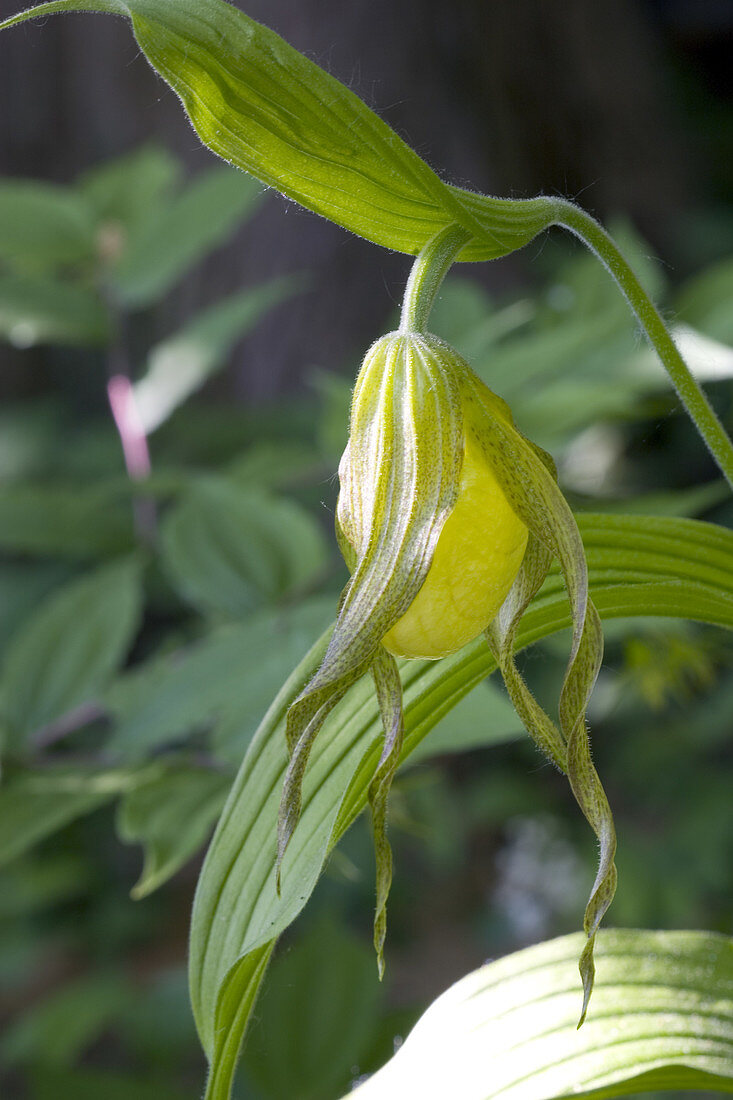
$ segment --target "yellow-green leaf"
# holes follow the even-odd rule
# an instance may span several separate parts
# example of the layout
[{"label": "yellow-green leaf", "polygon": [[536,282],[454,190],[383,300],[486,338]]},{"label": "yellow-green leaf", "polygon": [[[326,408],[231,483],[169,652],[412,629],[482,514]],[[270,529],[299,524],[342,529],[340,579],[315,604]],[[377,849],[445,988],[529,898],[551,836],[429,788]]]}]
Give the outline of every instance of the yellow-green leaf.
[{"label": "yellow-green leaf", "polygon": [[202,141],[220,156],[313,211],[378,244],[415,255],[439,230],[457,221],[473,236],[460,258],[472,260],[494,258],[523,246],[549,224],[550,200],[503,200],[476,194],[445,184],[413,150],[350,90],[267,28],[221,0],[52,0],[3,21],[0,30],[39,16],[75,11],[101,11],[129,18],[137,41],[150,63],[175,91]]}]

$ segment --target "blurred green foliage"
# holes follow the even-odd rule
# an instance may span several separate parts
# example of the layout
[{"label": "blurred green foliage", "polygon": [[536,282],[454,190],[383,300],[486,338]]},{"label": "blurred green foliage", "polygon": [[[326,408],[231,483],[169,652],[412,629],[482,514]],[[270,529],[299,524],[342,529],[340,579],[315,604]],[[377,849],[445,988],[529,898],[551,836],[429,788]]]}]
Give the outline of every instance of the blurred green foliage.
[{"label": "blurred green foliage", "polygon": [[[242,174],[219,166],[184,184],[177,163],[161,149],[147,148],[96,169],[68,189],[19,180],[0,183],[0,336],[21,347],[44,343],[96,348],[97,375],[85,375],[97,414],[53,391],[0,412],[0,623],[3,771],[0,799],[0,1009],[7,1020],[0,1048],[3,1097],[171,1100],[201,1091],[201,1068],[182,972],[195,864],[256,726],[288,672],[331,620],[345,575],[329,528],[336,492],[333,475],[346,435],[351,380],[313,372],[309,399],[253,410],[198,390],[226,366],[231,349],[268,309],[301,289],[301,277],[248,288],[211,307],[139,354],[127,344],[130,327],[256,208],[257,187]],[[295,935],[288,936],[273,965],[242,1064],[239,1100],[330,1100],[385,1061],[430,998],[484,958],[576,927],[595,856],[560,777],[542,767],[500,689],[490,681],[468,697],[432,732],[395,787],[391,816],[397,870],[392,901],[387,983],[380,988],[369,943],[372,899],[371,847],[361,822],[346,836]],[[448,279],[432,323],[511,405],[521,430],[555,453],[566,490],[580,508],[704,516],[729,525],[733,510],[701,444],[678,411],[665,376],[634,331],[622,299],[595,260],[551,243],[540,257],[534,291],[494,301],[472,280]],[[730,793],[731,649],[719,632],[696,626],[635,620],[608,628],[606,664],[593,701],[593,745],[618,820],[620,888],[613,910],[615,924],[729,930],[733,835]],[[731,427],[733,265],[724,258],[675,289],[629,227],[619,228],[625,249],[673,319],[689,361]],[[153,468],[143,481],[128,478],[116,425],[98,397],[119,370],[127,373]],[[540,699],[551,699],[562,674],[564,646],[553,640],[523,656],[524,671]]]}]

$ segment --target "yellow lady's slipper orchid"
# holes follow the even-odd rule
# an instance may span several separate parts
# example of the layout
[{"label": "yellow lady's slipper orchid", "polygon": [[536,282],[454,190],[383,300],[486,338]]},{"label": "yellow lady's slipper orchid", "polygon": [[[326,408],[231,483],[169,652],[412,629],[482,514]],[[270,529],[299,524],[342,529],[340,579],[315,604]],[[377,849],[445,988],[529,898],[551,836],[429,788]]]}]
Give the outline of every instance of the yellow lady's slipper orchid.
[{"label": "yellow lady's slipper orchid", "polygon": [[[381,974],[392,859],[386,836],[386,799],[400,759],[404,727],[401,678],[394,657],[438,659],[454,652],[484,632],[519,715],[537,744],[568,776],[576,799],[600,841],[600,866],[583,921],[588,938],[581,960],[585,1011],[593,982],[593,946],[596,930],[615,890],[615,837],[610,810],[590,757],[585,712],[603,652],[600,623],[588,593],[587,567],[577,524],[556,482],[552,460],[518,432],[507,405],[482,382],[454,349],[424,329],[426,314],[449,259],[465,239],[465,231],[449,231],[435,239],[416,262],[407,291],[401,330],[386,335],[369,348],[355,385],[348,443],[339,467],[340,489],[336,520],[337,537],[351,575],[341,600],[334,630],[319,669],[288,710],[287,737],[290,759],[282,795],[278,839],[278,871],[300,813],[302,781],[311,747],[329,713],[353,683],[367,671],[374,677],[384,729],[384,745],[369,788],[377,867],[375,941]],[[559,702],[559,723],[553,722],[532,697],[513,661],[517,632],[522,616],[544,581],[553,559],[557,559],[567,587],[573,630],[570,658]]]}]

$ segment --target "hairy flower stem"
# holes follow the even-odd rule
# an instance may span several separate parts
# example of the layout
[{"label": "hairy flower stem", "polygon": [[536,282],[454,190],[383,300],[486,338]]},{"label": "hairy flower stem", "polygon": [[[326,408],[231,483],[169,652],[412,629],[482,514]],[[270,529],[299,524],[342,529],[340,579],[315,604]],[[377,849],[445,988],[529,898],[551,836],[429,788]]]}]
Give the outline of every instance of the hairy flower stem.
[{"label": "hairy flower stem", "polygon": [[729,484],[733,489],[733,444],[676,346],[660,314],[643,288],[634,272],[610,236],[593,217],[571,202],[555,198],[551,203],[553,223],[568,229],[580,239],[601,261],[618,284],[673,382],[680,399]]},{"label": "hairy flower stem", "polygon": [[421,332],[425,330],[428,318],[441,284],[460,251],[470,238],[470,233],[462,227],[454,224],[441,231],[423,247],[415,260],[406,286],[401,313],[400,333]]}]

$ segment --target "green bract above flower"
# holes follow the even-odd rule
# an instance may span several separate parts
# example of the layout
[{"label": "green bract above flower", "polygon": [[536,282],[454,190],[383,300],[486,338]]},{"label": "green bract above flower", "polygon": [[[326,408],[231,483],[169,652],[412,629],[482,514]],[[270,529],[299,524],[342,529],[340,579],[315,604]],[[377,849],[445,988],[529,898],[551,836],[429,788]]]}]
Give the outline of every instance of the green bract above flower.
[{"label": "green bract above flower", "polygon": [[[403,730],[401,684],[394,656],[440,659],[485,632],[516,708],[537,744],[569,777],[575,796],[601,842],[600,868],[586,912],[587,947],[581,962],[586,1006],[593,982],[593,936],[615,890],[613,821],[590,756],[584,713],[601,661],[602,641],[598,617],[589,599],[584,551],[575,520],[557,485],[552,460],[517,431],[508,406],[480,381],[460,355],[439,337],[404,326],[378,340],[367,353],[354,389],[349,440],[339,468],[341,487],[337,512],[337,537],[352,576],[344,592],[331,641],[319,670],[290,708],[287,726],[290,761],[284,788],[279,825],[279,862],[299,817],[302,781],[310,749],[327,715],[357,678],[369,670],[374,678],[384,725],[384,747],[370,790],[377,868],[375,941],[381,973],[392,860],[386,836],[386,801],[400,757]],[[518,673],[513,660],[515,632],[526,607],[542,585],[553,559],[560,561],[571,605],[574,628],[569,664],[560,698],[558,725],[541,710]]]}]

